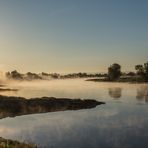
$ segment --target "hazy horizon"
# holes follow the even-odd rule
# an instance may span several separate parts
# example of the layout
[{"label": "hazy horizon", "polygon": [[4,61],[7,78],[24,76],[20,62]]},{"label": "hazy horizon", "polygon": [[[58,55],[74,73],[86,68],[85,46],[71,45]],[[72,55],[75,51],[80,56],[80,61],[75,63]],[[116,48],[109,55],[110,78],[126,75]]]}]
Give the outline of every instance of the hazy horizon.
[{"label": "hazy horizon", "polygon": [[122,71],[133,71],[136,64],[142,64],[148,60],[148,18],[147,20],[148,12],[148,1],[144,0],[81,0],[29,0],[22,1],[16,0],[11,1],[9,0],[2,0],[0,3],[0,18],[1,22],[0,29],[0,71],[6,71],[17,70],[20,72],[24,73],[29,71],[38,73],[43,71],[44,72],[70,73],[77,72],[106,72],[109,66],[114,63],[119,63],[122,67]]}]

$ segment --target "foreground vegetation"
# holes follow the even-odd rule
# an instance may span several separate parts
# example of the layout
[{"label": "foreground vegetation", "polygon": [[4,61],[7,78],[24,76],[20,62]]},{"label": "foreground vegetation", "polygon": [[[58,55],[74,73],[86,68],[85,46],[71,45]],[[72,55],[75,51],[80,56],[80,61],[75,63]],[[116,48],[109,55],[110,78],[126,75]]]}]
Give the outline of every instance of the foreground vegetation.
[{"label": "foreground vegetation", "polygon": [[21,142],[6,139],[0,137],[0,148],[37,148],[37,146],[29,144],[23,143],[19,143]]}]

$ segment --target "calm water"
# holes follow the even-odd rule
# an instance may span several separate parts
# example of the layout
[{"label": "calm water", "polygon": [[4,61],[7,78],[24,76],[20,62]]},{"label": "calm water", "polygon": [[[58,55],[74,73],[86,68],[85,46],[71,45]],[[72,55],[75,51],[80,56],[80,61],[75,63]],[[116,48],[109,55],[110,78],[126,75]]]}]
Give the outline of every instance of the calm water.
[{"label": "calm water", "polygon": [[47,82],[21,83],[10,84],[10,88],[17,88],[21,89],[17,92],[1,92],[1,94],[6,95],[23,96],[29,98],[34,97],[51,96],[58,97],[81,98],[87,98],[91,99],[102,100],[107,104],[99,106],[93,109],[82,110],[76,111],[69,111],[49,113],[32,115],[28,115],[12,118],[6,118],[0,120],[0,137],[8,138],[23,141],[34,143],[40,146],[47,148],[99,148],[97,147],[106,148],[147,148],[148,144],[148,84],[136,84],[114,83],[104,83],[92,82],[84,81],[84,79],[76,79],[74,80],[55,80]]}]

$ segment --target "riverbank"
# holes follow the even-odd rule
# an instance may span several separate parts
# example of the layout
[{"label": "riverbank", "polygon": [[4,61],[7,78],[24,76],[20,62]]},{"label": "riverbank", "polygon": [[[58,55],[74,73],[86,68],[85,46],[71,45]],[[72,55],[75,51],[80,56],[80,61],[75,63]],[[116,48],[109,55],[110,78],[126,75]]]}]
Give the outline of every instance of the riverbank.
[{"label": "riverbank", "polygon": [[69,110],[73,110],[88,109],[96,107],[98,105],[105,104],[104,102],[100,102],[95,100],[89,99],[84,100],[80,99],[59,98],[50,97],[34,98],[27,99],[22,97],[16,97],[0,96],[0,119],[7,117],[13,117],[23,115],[41,113],[52,112]]},{"label": "riverbank", "polygon": [[148,81],[145,81],[141,79],[129,78],[121,78],[117,80],[112,81],[106,78],[101,79],[99,78],[100,79],[96,78],[94,79],[87,79],[86,81],[100,82],[110,82],[115,83],[113,82],[117,82],[121,83],[119,82],[126,83],[136,83],[134,84],[138,83],[140,84],[144,83],[148,83]]},{"label": "riverbank", "polygon": [[23,143],[16,141],[11,140],[2,138],[1,136],[0,138],[0,148],[37,148],[37,146],[30,144]]},{"label": "riverbank", "polygon": [[[70,110],[76,110],[93,108],[97,106],[97,105],[106,104],[103,102],[99,102],[95,100],[86,100],[78,99],[60,98],[49,97],[35,98],[28,99],[21,97],[16,97],[0,96],[0,119],[8,117],[12,117],[30,114],[42,113],[51,112],[61,111]],[[27,144],[16,141],[5,139],[0,137],[0,148],[37,148],[35,145]]]}]

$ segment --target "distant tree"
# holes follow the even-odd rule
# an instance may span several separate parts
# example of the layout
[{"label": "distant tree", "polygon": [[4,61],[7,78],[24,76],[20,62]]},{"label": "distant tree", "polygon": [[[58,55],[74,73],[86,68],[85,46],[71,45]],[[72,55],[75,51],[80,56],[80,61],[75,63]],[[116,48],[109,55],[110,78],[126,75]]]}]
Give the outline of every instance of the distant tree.
[{"label": "distant tree", "polygon": [[137,75],[141,76],[144,80],[148,80],[148,62],[144,63],[144,65],[136,65],[135,67],[136,72],[137,70]]},{"label": "distant tree", "polygon": [[147,79],[148,77],[148,62],[144,63],[144,69]]},{"label": "distant tree", "polygon": [[109,80],[113,81],[119,79],[119,78],[121,75],[121,66],[119,64],[115,63],[109,67],[108,70],[108,76]]},{"label": "distant tree", "polygon": [[19,80],[23,79],[22,74],[21,74],[15,70],[11,72],[10,77],[13,79]]},{"label": "distant tree", "polygon": [[5,73],[6,78],[9,78],[10,80],[11,76],[11,73],[9,71]]},{"label": "distant tree", "polygon": [[27,75],[27,79],[31,80],[36,79],[42,79],[38,74],[29,72],[25,75]]},{"label": "distant tree", "polygon": [[49,76],[49,74],[44,72],[40,73],[43,75],[41,76]]},{"label": "distant tree", "polygon": [[137,75],[133,72],[129,72],[124,75],[130,76],[134,76]]},{"label": "distant tree", "polygon": [[60,78],[60,74],[54,73],[49,75],[54,79],[56,79]]},{"label": "distant tree", "polygon": [[136,65],[135,67],[135,71],[136,70],[138,75],[144,75],[144,69],[143,65]]}]

